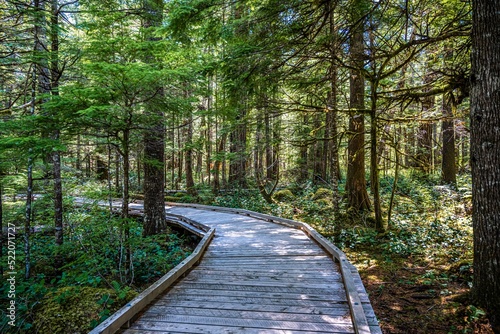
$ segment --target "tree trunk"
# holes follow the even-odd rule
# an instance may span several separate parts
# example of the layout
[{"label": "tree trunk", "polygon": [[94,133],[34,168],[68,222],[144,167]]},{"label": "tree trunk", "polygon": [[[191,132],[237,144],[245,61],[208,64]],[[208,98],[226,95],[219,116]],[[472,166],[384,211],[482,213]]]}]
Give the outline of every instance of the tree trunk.
[{"label": "tree trunk", "polygon": [[500,50],[500,1],[473,0],[472,64],[471,87],[471,152],[474,242],[474,265],[473,294],[479,306],[486,309],[495,333],[500,333],[500,213],[500,111]]},{"label": "tree trunk", "polygon": [[371,191],[373,195],[373,203],[375,214],[375,223],[377,231],[384,232],[388,229],[387,223],[383,221],[382,216],[380,195],[379,186],[378,150],[377,147],[378,140],[377,117],[376,111],[377,105],[377,83],[372,83],[371,96],[371,111],[370,118],[371,122],[370,131],[370,153],[371,151],[370,160]]},{"label": "tree trunk", "polygon": [[306,138],[307,134],[307,127],[309,120],[309,116],[304,112],[302,118],[301,131],[300,129],[303,139],[300,145],[298,163],[298,176],[297,183],[301,184],[307,181],[309,176],[309,164],[308,147]]},{"label": "tree trunk", "polygon": [[[144,203],[143,236],[152,235],[158,233],[166,227],[165,214],[164,194],[165,178],[165,133],[164,114],[160,104],[161,100],[165,95],[161,82],[156,87],[152,87],[152,91],[156,93],[156,97],[149,101],[145,108],[146,112],[153,120],[148,127],[144,134],[144,183]],[[163,20],[163,10],[164,4],[163,0],[144,0],[144,5],[145,17],[143,25],[146,29],[161,27]],[[153,55],[147,55],[146,62],[154,64],[158,61]],[[147,39],[150,43],[156,40],[152,33],[148,31]]]},{"label": "tree trunk", "polygon": [[[431,172],[432,163],[433,141],[433,122],[424,120],[426,121],[421,121],[421,122],[417,131],[417,144],[416,163],[417,167],[422,171],[427,174]],[[431,110],[434,106],[434,96],[428,96],[423,99],[422,104],[422,118],[426,118]],[[431,80],[427,74],[423,81],[426,83]]]},{"label": "tree trunk", "polygon": [[187,120],[188,123],[186,128],[185,159],[186,187],[187,193],[194,196],[196,195],[196,191],[194,187],[193,168],[193,147],[192,149],[193,143],[193,118],[191,112]]},{"label": "tree trunk", "polygon": [[[221,165],[223,169],[225,167],[223,163],[224,158],[223,155],[225,148],[226,144],[225,146],[227,136],[225,132],[224,132],[219,140],[219,141],[216,152],[216,159],[214,163],[214,169],[213,190],[214,194],[218,194],[220,190],[221,184],[220,178],[221,176]],[[224,179],[224,176],[221,177]]]},{"label": "tree trunk", "polygon": [[357,210],[369,210],[371,205],[366,188],[365,171],[365,132],[363,111],[365,107],[364,104],[365,85],[363,73],[364,42],[363,41],[364,27],[362,15],[359,12],[363,4],[363,0],[358,0],[354,5],[352,20],[353,24],[350,39],[350,54],[353,67],[350,73],[350,108],[352,109],[349,121],[348,165],[347,171],[346,190],[348,198],[349,206]]},{"label": "tree trunk", "polygon": [[456,186],[456,163],[455,140],[454,120],[453,111],[455,109],[453,97],[451,93],[443,97],[443,117],[442,126],[442,182]]},{"label": "tree trunk", "polygon": [[330,62],[329,73],[330,87],[327,99],[327,109],[325,129],[327,140],[326,144],[327,152],[327,157],[330,169],[329,178],[333,191],[333,196],[332,200],[335,213],[337,213],[339,209],[339,197],[338,190],[339,172],[340,174],[339,165],[337,119],[337,79],[338,81],[337,67],[335,63],[337,48],[335,36],[337,36],[337,29],[335,25],[335,18],[334,16],[335,10],[333,2],[328,2],[329,28],[329,32],[332,38],[330,46]]},{"label": "tree trunk", "polygon": [[243,189],[247,188],[246,181],[246,165],[247,161],[246,152],[246,141],[247,137],[246,132],[245,115],[245,111],[242,109],[237,117],[236,117],[234,130],[230,133],[230,150],[231,156],[229,170],[230,168],[229,177],[229,182],[232,187]]}]

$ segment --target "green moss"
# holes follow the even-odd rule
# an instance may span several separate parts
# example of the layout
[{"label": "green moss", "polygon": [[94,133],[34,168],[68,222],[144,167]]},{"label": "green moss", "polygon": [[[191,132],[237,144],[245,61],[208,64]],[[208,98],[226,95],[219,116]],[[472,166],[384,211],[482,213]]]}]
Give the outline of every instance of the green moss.
[{"label": "green moss", "polygon": [[174,196],[165,196],[165,201],[170,202],[178,202],[179,200],[179,198]]},{"label": "green moss", "polygon": [[57,291],[48,295],[37,307],[33,324],[38,333],[86,333],[137,295],[136,291],[128,290],[123,298],[119,298],[118,294],[114,289],[109,289],[86,287],[72,287],[59,288]]},{"label": "green moss", "polygon": [[318,188],[314,194],[312,198],[312,200],[316,201],[322,199],[332,199],[333,197],[333,192],[331,189],[323,188]]},{"label": "green moss", "polygon": [[332,205],[333,205],[331,199],[327,198],[320,198],[314,201],[317,202],[315,203],[322,205],[322,206],[326,206],[328,207]]},{"label": "green moss", "polygon": [[286,201],[290,201],[294,199],[295,199],[295,197],[291,191],[292,190],[286,189],[282,189],[284,190],[280,190],[274,193],[273,198],[274,199],[281,202]]}]

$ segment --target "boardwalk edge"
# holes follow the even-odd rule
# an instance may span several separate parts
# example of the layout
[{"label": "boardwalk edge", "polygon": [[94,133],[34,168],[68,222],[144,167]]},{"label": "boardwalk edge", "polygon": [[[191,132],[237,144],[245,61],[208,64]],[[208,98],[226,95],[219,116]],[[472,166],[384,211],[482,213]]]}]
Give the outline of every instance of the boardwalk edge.
[{"label": "boardwalk edge", "polygon": [[[182,207],[237,214],[243,215],[294,228],[304,231],[309,237],[315,241],[338,261],[346,290],[349,307],[351,311],[355,333],[360,334],[377,334],[382,333],[375,318],[369,323],[353,276],[352,269],[359,276],[355,267],[349,262],[345,253],[324,237],[312,227],[306,223],[247,210],[197,204],[165,202],[167,206],[176,207]],[[361,290],[365,291],[363,285]],[[372,305],[369,305],[370,310]]]},{"label": "boardwalk edge", "polygon": [[204,226],[207,230],[205,235],[191,255],[189,256],[157,281],[137,296],[91,331],[88,334],[109,334],[114,333],[133,318],[137,314],[145,308],[150,303],[167,289],[200,260],[213,237],[215,233],[215,228],[211,228]]}]

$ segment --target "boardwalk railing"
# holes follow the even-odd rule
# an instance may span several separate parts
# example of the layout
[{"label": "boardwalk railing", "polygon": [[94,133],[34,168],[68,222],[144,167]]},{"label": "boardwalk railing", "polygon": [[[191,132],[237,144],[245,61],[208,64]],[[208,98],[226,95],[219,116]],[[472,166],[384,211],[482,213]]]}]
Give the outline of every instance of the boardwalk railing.
[{"label": "boardwalk railing", "polygon": [[348,260],[344,252],[334,245],[306,223],[284,218],[277,217],[248,210],[223,207],[194,204],[177,203],[167,202],[166,205],[173,206],[184,207],[214,211],[239,214],[298,229],[304,231],[309,237],[315,241],[333,257],[339,264],[341,270],[342,276],[346,291],[348,304],[351,311],[355,333],[364,334],[370,334],[371,332],[360,298],[355,285],[351,270],[352,266]]},{"label": "boardwalk railing", "polygon": [[[188,225],[195,226],[198,231],[204,231],[204,236],[196,248],[193,253],[153,284],[99,325],[88,334],[103,334],[114,333],[129,322],[150,303],[167,289],[200,260],[214,235],[215,229],[182,217],[183,227]],[[170,214],[166,216],[172,220],[179,218]]]},{"label": "boardwalk railing", "polygon": [[[260,213],[248,210],[195,204],[175,203],[166,202],[166,206],[189,208],[243,215],[301,230],[305,233],[335,259],[339,264],[355,333],[365,334],[376,333],[381,333],[376,322],[367,320],[366,314],[358,291],[364,291],[356,269],[347,259],[346,255],[341,250],[326,239],[310,226],[305,223]],[[192,254],[158,281],[90,332],[90,334],[113,333],[117,331],[123,326],[132,321],[136,315],[158,296],[165,291],[195,264],[200,260],[214,235],[215,229],[194,221],[184,216],[167,213],[167,220],[189,230],[203,238],[198,246]],[[353,275],[357,275],[358,281],[357,285]],[[131,207],[132,210],[136,210],[140,215],[140,211]]]}]

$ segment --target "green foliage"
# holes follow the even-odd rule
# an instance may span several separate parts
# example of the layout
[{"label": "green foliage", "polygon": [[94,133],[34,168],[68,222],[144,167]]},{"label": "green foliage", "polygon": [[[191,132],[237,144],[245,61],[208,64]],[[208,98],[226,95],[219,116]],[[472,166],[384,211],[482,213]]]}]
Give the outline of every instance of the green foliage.
[{"label": "green foliage", "polygon": [[281,202],[290,201],[294,200],[295,196],[294,195],[290,189],[284,189],[276,191],[273,195],[273,198],[276,200]]},{"label": "green foliage", "polygon": [[[31,235],[32,278],[28,280],[21,279],[23,268],[22,256],[18,256],[16,269],[19,274],[17,278],[17,327],[23,332],[31,332],[35,329],[44,333],[85,333],[104,319],[137,294],[136,290],[144,288],[166,273],[185,258],[191,250],[188,242],[173,234],[166,234],[143,237],[140,222],[132,220],[128,221],[131,233],[127,242],[123,237],[123,220],[110,214],[105,210],[92,204],[73,210],[68,202],[65,214],[66,227],[63,244],[59,250],[65,264],[62,276],[57,278],[54,268],[54,256],[56,249],[54,243],[53,233],[38,232]],[[34,202],[34,225],[50,225],[51,201],[47,195]],[[4,217],[7,222],[22,220],[23,202],[8,203],[3,207],[9,211]],[[133,262],[132,270],[133,283],[124,271],[124,262],[125,246],[131,250]],[[5,295],[9,287],[5,279],[0,286],[0,294]],[[23,254],[23,244],[20,237],[17,243],[17,254]],[[6,299],[1,299],[0,304],[1,309],[6,309]],[[2,332],[9,326],[3,321],[0,326]],[[5,268],[7,258],[3,257],[0,264]]]},{"label": "green foliage", "polygon": [[129,300],[136,296],[137,292],[130,290],[117,290],[116,287],[120,288],[117,282],[113,282],[114,289],[110,289],[73,286],[60,288],[46,295],[44,299],[37,305],[33,325],[33,329],[45,333],[86,333],[124,305]]},{"label": "green foliage", "polygon": [[312,197],[312,200],[316,201],[322,199],[332,199],[333,197],[333,192],[331,189],[323,188],[318,188]]}]

